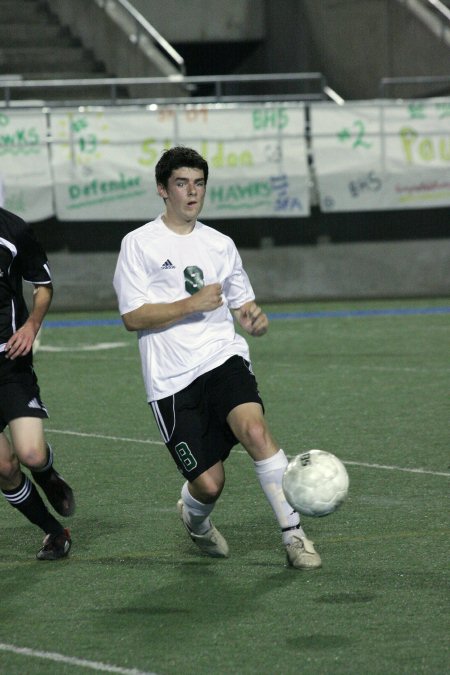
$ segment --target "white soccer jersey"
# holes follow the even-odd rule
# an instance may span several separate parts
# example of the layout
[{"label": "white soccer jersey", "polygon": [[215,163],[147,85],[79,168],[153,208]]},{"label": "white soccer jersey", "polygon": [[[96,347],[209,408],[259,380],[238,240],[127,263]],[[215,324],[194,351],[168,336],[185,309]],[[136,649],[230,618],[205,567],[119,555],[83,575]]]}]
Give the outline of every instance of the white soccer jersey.
[{"label": "white soccer jersey", "polygon": [[227,236],[198,221],[190,234],[178,235],[167,227],[159,215],[157,219],[127,234],[123,239],[114,277],[114,284],[121,316],[148,303],[169,303],[187,297],[199,287],[217,282],[222,285],[224,304],[214,311],[194,314],[167,328],[138,331],[138,337],[143,375],[148,401],[158,400],[182,390],[200,375],[220,365],[233,355],[240,355],[249,361],[249,348],[243,337],[236,333],[231,308],[236,309],[256,298],[234,242]]}]

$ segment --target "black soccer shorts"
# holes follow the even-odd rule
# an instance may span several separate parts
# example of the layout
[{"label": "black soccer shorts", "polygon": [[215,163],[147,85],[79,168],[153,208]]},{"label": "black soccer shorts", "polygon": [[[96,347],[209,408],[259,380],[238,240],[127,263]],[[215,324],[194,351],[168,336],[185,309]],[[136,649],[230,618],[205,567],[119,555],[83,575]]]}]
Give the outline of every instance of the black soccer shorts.
[{"label": "black soccer shorts", "polygon": [[233,356],[220,366],[200,376],[184,389],[171,396],[150,403],[153,412],[162,437],[180,472],[188,481],[192,481],[219,461],[223,461],[228,457],[233,446],[239,442],[232,432],[226,420],[229,413],[237,406],[244,403],[255,402],[264,407],[258,391],[257,383],[249,363],[240,356]]},{"label": "black soccer shorts", "polygon": [[48,412],[40,397],[40,391],[36,375],[33,368],[31,356],[21,357],[13,360],[8,359],[1,352],[0,357],[0,433],[14,419],[26,417],[48,418]]}]

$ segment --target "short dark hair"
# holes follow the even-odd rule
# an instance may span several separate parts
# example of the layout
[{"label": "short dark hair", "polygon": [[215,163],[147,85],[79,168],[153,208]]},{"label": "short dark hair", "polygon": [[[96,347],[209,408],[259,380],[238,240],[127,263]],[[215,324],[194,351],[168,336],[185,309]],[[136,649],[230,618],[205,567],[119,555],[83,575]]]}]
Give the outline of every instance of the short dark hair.
[{"label": "short dark hair", "polygon": [[204,174],[205,186],[208,179],[208,163],[198,152],[191,148],[183,146],[175,146],[163,152],[162,156],[157,163],[155,169],[155,173],[156,183],[162,185],[167,189],[168,181],[173,171],[182,167],[188,167],[202,170]]}]

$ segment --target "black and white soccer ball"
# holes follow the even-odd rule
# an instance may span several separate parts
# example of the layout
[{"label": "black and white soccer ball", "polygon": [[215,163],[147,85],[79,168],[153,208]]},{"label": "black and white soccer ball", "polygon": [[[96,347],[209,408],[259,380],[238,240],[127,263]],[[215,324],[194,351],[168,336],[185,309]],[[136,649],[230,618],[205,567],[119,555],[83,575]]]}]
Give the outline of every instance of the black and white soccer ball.
[{"label": "black and white soccer ball", "polygon": [[330,452],[317,449],[313,449],[296,456],[289,463],[283,475],[282,486],[287,501],[294,510],[301,514],[317,517],[328,515],[335,511],[344,501],[348,495],[349,483],[349,477],[343,462]]}]

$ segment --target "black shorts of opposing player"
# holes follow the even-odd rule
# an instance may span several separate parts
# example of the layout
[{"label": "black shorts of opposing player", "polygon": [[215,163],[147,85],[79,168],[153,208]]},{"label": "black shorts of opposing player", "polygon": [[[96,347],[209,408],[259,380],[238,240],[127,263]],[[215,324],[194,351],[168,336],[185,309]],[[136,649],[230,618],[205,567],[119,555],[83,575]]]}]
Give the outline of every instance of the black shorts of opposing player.
[{"label": "black shorts of opposing player", "polygon": [[31,357],[20,357],[14,360],[8,359],[1,352],[0,357],[0,433],[12,420],[23,417],[48,418],[48,412],[40,397],[40,391],[32,363]]},{"label": "black shorts of opposing player", "polygon": [[236,406],[250,402],[257,402],[264,408],[259,394],[256,380],[247,361],[239,356],[234,356],[218,367],[194,380],[188,387],[172,396],[150,403],[163,439],[180,471],[188,481],[192,481],[219,461],[223,461],[228,457],[233,446],[239,443],[226,421],[227,416]]}]

